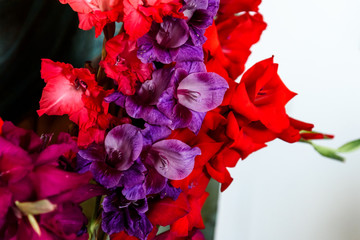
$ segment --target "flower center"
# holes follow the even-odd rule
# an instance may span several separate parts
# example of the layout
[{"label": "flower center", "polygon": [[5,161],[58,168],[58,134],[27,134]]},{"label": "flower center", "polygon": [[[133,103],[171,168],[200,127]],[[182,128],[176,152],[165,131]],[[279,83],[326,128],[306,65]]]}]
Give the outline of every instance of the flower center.
[{"label": "flower center", "polygon": [[177,93],[178,95],[182,95],[193,101],[199,102],[200,101],[201,93],[196,91],[185,89],[178,89]]},{"label": "flower center", "polygon": [[82,90],[86,90],[88,86],[87,83],[77,78],[76,78],[74,82],[74,85],[76,89],[77,90],[81,89]]}]

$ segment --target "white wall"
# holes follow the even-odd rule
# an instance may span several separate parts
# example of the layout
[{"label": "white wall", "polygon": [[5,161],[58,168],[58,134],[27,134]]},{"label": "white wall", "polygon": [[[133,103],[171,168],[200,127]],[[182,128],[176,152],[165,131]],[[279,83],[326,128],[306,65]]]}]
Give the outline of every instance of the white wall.
[{"label": "white wall", "polygon": [[[216,240],[360,240],[360,151],[344,155],[348,159],[343,163],[321,157],[308,145],[299,143],[290,145],[277,139],[266,148],[254,153],[231,170],[235,182],[220,196],[216,235]],[[275,62],[279,63],[279,75],[288,87],[299,94],[287,106],[289,115],[315,124],[315,130],[335,134],[335,139],[331,141],[318,141],[319,144],[336,147],[346,142],[360,137],[360,0],[304,0],[300,1],[284,0],[263,0],[259,9],[268,25],[259,43],[252,48],[252,54],[248,62],[247,69],[256,62],[275,54]]]}]

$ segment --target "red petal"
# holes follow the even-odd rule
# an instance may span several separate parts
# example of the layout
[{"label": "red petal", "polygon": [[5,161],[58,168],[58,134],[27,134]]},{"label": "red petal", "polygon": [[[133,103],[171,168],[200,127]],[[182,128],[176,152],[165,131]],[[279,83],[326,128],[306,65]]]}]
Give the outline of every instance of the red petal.
[{"label": "red petal", "polygon": [[149,207],[149,211],[147,212],[147,216],[153,225],[157,225],[166,226],[171,224],[180,218],[186,215],[189,211],[189,204],[187,200],[186,195],[182,193],[182,195],[181,193],[176,201],[174,201],[169,198],[164,199],[153,204]]},{"label": "red petal", "polygon": [[40,109],[37,111],[40,117],[42,114],[55,115],[71,114],[76,112],[83,108],[82,95],[83,94],[82,90],[77,89],[73,83],[77,76],[72,75],[70,71],[72,67],[66,64],[53,62],[47,59],[43,59],[41,69],[41,75],[44,79],[47,84],[43,90],[42,96],[40,102]]},{"label": "red petal", "polygon": [[129,35],[131,40],[134,40],[139,38],[145,34],[149,31],[151,26],[151,22],[152,22],[150,18],[145,16],[131,5],[128,0],[124,0],[124,28],[127,34]]}]

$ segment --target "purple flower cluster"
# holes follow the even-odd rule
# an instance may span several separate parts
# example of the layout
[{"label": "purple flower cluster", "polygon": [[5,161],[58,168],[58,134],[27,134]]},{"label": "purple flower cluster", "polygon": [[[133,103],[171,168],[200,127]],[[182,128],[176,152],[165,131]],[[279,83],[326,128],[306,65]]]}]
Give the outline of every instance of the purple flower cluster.
[{"label": "purple flower cluster", "polygon": [[4,122],[0,139],[0,239],[67,239],[71,240],[88,239],[86,231],[87,220],[78,204],[94,196],[104,194],[103,189],[88,183],[92,177],[90,173],[82,174],[63,170],[64,166],[71,166],[70,162],[65,158],[64,154],[77,152],[77,144],[66,134],[60,134],[55,144],[49,145],[46,137],[40,139],[34,132],[15,127],[11,122]]},{"label": "purple flower cluster", "polygon": [[162,23],[153,22],[151,29],[147,34],[138,40],[138,56],[141,61],[148,63],[158,63],[156,69],[152,74],[152,79],[142,84],[133,96],[126,96],[117,91],[105,99],[109,102],[113,102],[126,109],[127,114],[133,118],[140,118],[151,124],[165,126],[173,130],[179,128],[188,128],[197,134],[199,130],[206,112],[220,105],[224,95],[229,86],[223,78],[214,73],[207,73],[203,60],[203,54],[202,45],[206,39],[204,35],[206,28],[211,25],[218,8],[219,2],[215,0],[188,0],[183,7],[183,12],[187,20],[170,17],[165,17]]},{"label": "purple flower cluster", "polygon": [[165,17],[162,23],[153,22],[150,31],[144,36],[138,40],[139,49],[138,54],[139,59],[143,62],[149,63],[154,62],[160,62],[164,64],[169,64],[173,62],[196,61],[203,62],[203,53],[202,46],[206,39],[204,36],[205,31],[212,23],[219,6],[219,1],[215,0],[186,0],[183,9],[183,13],[187,18],[187,20],[170,17]]},{"label": "purple flower cluster", "polygon": [[112,129],[108,134],[105,139],[104,145],[94,144],[85,150],[78,151],[78,164],[80,172],[92,171],[94,179],[109,190],[109,195],[105,197],[103,204],[103,220],[102,224],[104,231],[110,234],[126,229],[127,233],[137,237],[143,239],[149,234],[152,229],[152,225],[146,217],[144,213],[148,210],[147,203],[147,198],[156,194],[162,197],[166,196],[176,199],[180,191],[168,184],[168,179],[181,179],[187,176],[192,171],[194,164],[194,158],[201,153],[199,148],[192,148],[179,140],[171,139],[165,139],[170,133],[170,129],[159,126],[154,126],[146,124],[146,128],[142,130],[130,124],[123,124]]},{"label": "purple flower cluster", "polygon": [[103,201],[102,228],[106,233],[111,234],[124,231],[129,235],[145,240],[154,227],[146,216],[148,209],[148,200],[169,197],[176,200],[181,191],[170,184],[169,180],[180,180],[186,178],[193,170],[195,157],[201,154],[199,147],[192,148],[179,140],[168,138],[172,130],[183,128],[188,128],[195,133],[199,131],[206,113],[221,104],[225,93],[229,86],[223,78],[216,74],[207,72],[203,60],[203,53],[202,46],[206,39],[204,35],[205,29],[211,25],[218,8],[219,0],[186,0],[182,10],[187,19],[181,19],[168,16],[163,18],[163,23],[153,22],[150,31],[137,41],[138,50],[137,55],[142,62],[153,64],[152,78],[137,86],[134,94],[129,96],[119,92],[115,92],[104,99],[108,102],[112,102],[124,109],[127,115],[133,119],[141,119],[137,125],[125,124],[114,127],[107,135],[103,144],[93,144],[78,153],[78,171],[82,173],[90,171],[98,183],[108,189],[108,194]]}]

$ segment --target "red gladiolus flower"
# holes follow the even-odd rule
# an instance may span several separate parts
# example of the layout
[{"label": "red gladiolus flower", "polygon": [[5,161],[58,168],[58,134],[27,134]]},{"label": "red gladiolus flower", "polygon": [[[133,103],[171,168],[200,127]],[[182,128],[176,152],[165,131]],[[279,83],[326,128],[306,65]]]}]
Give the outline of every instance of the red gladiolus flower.
[{"label": "red gladiolus flower", "polygon": [[234,14],[246,11],[246,12],[251,11],[257,12],[258,11],[258,7],[261,2],[261,0],[240,0],[242,1],[236,0],[221,0],[220,3],[219,9],[217,15],[218,13],[218,17],[217,21],[220,21],[229,17],[232,17]]},{"label": "red gladiolus flower", "polygon": [[93,27],[95,27],[95,36],[98,37],[101,33],[105,25],[112,22],[117,22],[121,21],[123,13],[123,8],[122,1],[118,0],[58,0],[63,4],[69,4],[74,11],[78,13],[79,21],[79,28],[85,30],[89,30]]},{"label": "red gladiolus flower", "polygon": [[235,112],[243,116],[251,121],[259,121],[269,129],[274,132],[279,133],[289,127],[289,120],[286,114],[285,105],[288,101],[296,95],[296,93],[291,92],[283,83],[277,73],[278,65],[273,63],[273,58],[269,58],[256,64],[245,73],[244,74],[239,84],[236,88],[232,96],[230,107]]},{"label": "red gladiolus flower", "polygon": [[44,80],[46,84],[40,102],[40,109],[37,111],[40,116],[44,114],[53,115],[61,115],[65,114],[72,115],[84,108],[84,103],[82,99],[83,97],[90,96],[92,91],[96,88],[97,84],[93,74],[92,75],[88,69],[75,69],[69,64],[54,62],[48,59],[42,59],[41,70],[41,76]]},{"label": "red gladiolus flower", "polygon": [[203,193],[200,197],[194,197],[190,195],[187,196],[190,208],[190,212],[185,216],[179,219],[172,224],[171,224],[170,228],[170,232],[174,233],[176,236],[181,237],[188,236],[189,232],[191,232],[194,228],[198,228],[202,229],[205,228],[201,214],[201,209],[210,193],[204,192]]},{"label": "red gladiolus flower", "polygon": [[4,123],[1,117],[0,120],[0,136],[2,133],[2,127]]},{"label": "red gladiolus flower", "polygon": [[54,62],[48,59],[42,59],[41,76],[44,80],[46,84],[40,102],[40,109],[37,111],[40,117],[44,114],[51,115],[61,115],[68,114],[70,120],[77,124],[80,129],[78,141],[80,146],[84,146],[94,141],[99,142],[103,141],[105,131],[113,117],[107,112],[109,104],[102,100],[111,92],[103,90],[96,82],[94,75],[87,69],[78,69],[74,68],[69,64]]},{"label": "red gladiolus flower", "polygon": [[[263,19],[261,14],[257,13],[255,14],[245,13],[239,16],[235,16],[227,17],[225,21],[219,23],[217,22],[207,29],[205,36],[209,39],[205,42],[204,47],[205,53],[207,53],[206,62],[207,67],[212,66],[211,70],[214,70],[226,79],[228,77],[218,72],[223,72],[223,70],[216,70],[216,68],[225,69],[230,77],[234,80],[244,71],[244,66],[251,52],[250,49],[252,45],[259,41],[261,35],[267,26]],[[212,63],[216,61],[216,65]]]},{"label": "red gladiolus flower", "polygon": [[128,34],[127,36],[124,32],[111,39],[107,42],[105,47],[107,54],[105,60],[100,62],[100,66],[104,67],[106,73],[108,77],[112,78],[118,86],[119,91],[126,95],[133,95],[135,92],[135,88],[138,83],[142,83],[146,80],[151,79],[151,74],[153,70],[152,64],[142,63],[137,57],[137,50],[136,41],[130,40]]}]

